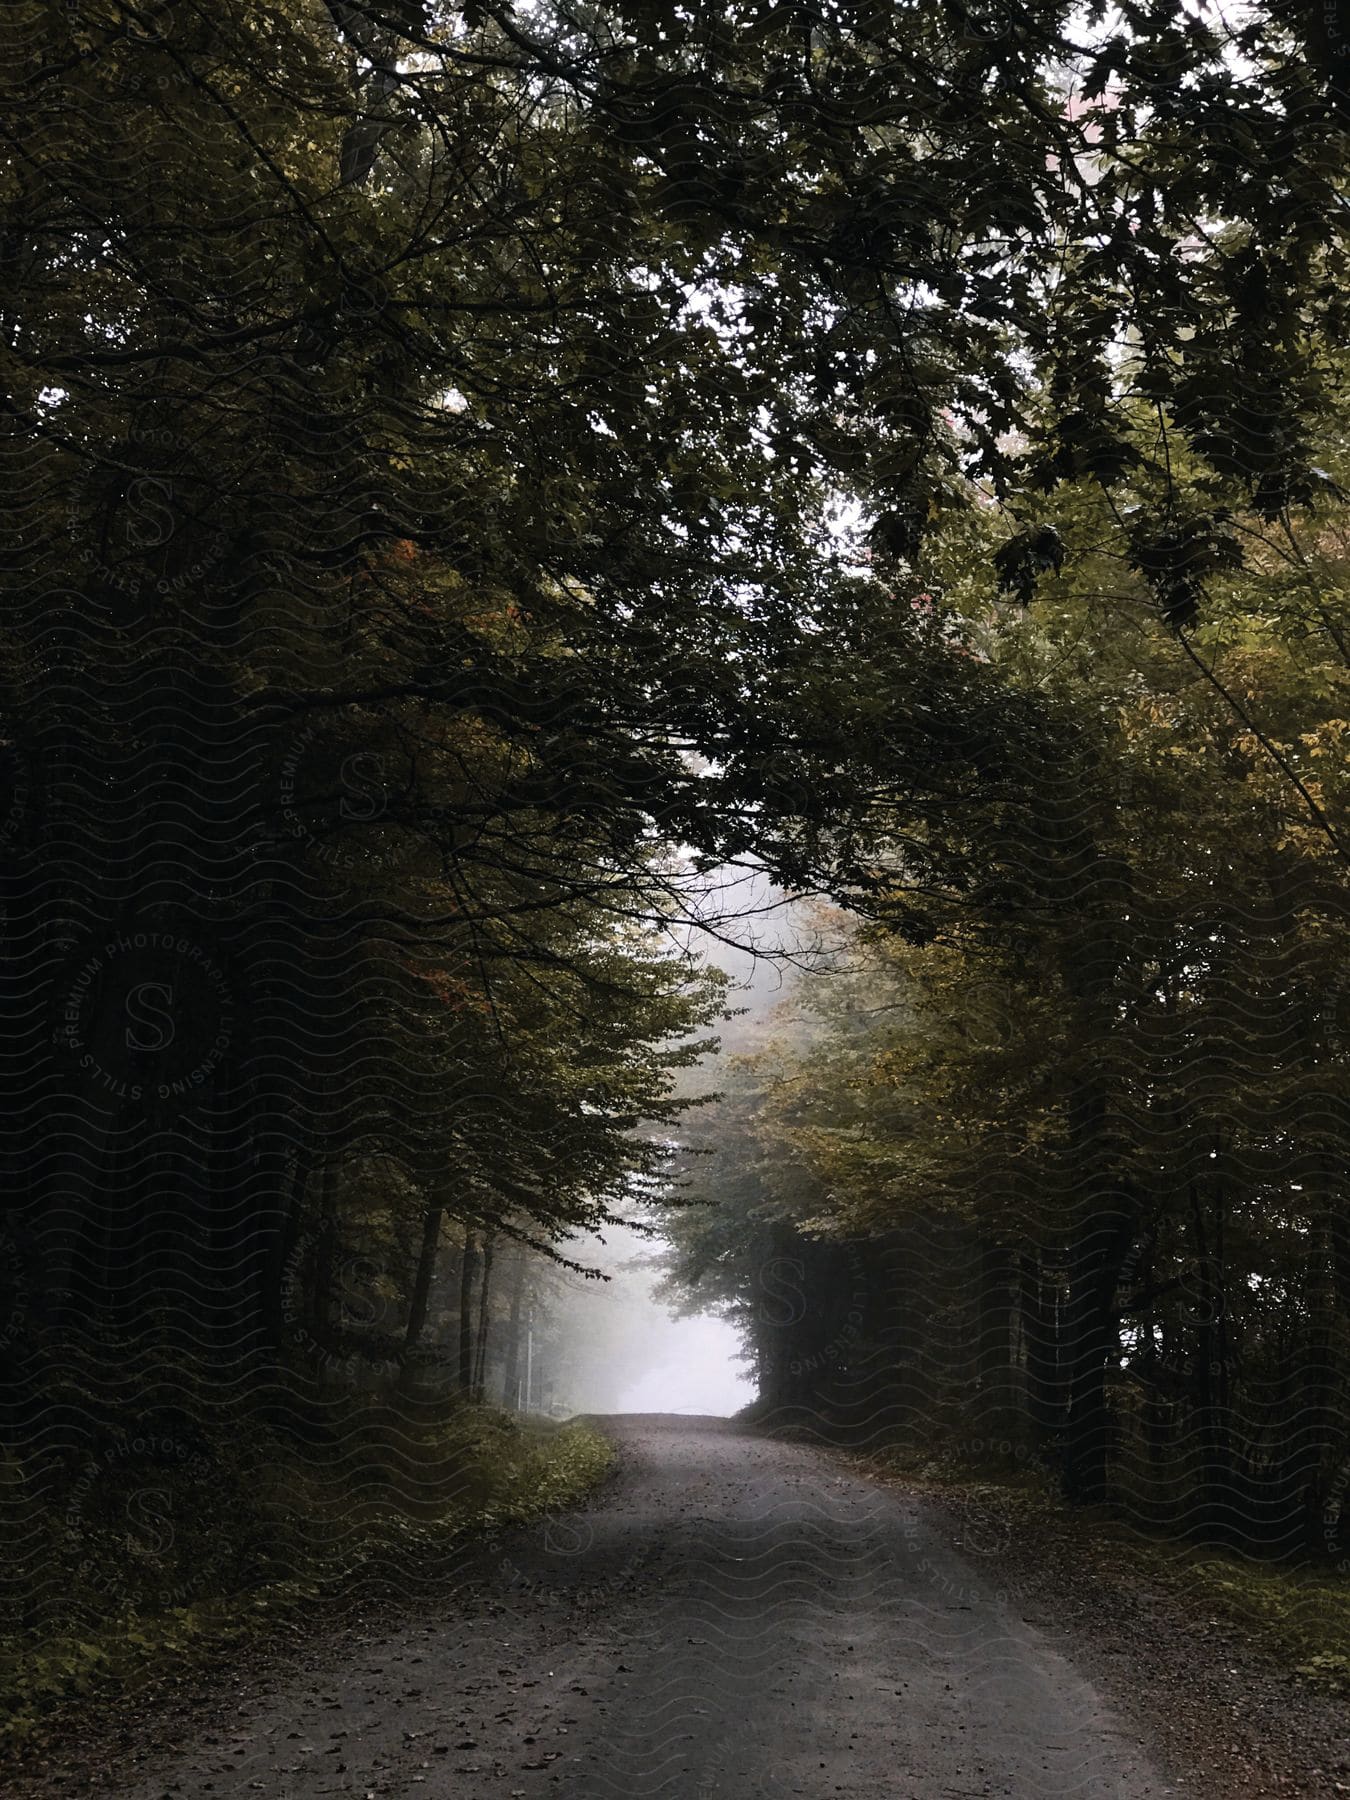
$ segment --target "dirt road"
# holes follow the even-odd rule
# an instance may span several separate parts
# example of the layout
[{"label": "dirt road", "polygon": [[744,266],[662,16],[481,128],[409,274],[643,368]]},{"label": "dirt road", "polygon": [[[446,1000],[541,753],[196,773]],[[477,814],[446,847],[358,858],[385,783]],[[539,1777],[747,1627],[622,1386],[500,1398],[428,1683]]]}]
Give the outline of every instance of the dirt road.
[{"label": "dirt road", "polygon": [[209,1800],[260,1793],[272,1800],[310,1800],[337,1795],[519,1800],[809,1796],[809,1800],[964,1800],[976,1796],[1133,1800],[1188,1791],[1165,1780],[1089,1680],[997,1590],[995,1572],[948,1549],[934,1513],[844,1472],[821,1452],[746,1434],[723,1420],[632,1415],[604,1422],[621,1444],[620,1468],[588,1508],[515,1535],[496,1549],[488,1578],[437,1620],[402,1626],[287,1676],[170,1762],[114,1784],[126,1800]]}]

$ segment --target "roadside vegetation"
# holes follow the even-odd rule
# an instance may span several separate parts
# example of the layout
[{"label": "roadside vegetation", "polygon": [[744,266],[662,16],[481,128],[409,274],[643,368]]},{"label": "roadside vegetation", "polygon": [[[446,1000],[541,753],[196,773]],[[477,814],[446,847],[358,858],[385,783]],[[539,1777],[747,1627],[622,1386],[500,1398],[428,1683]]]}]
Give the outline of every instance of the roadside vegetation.
[{"label": "roadside vegetation", "polygon": [[1018,1577],[1038,1562],[1071,1594],[1090,1584],[1105,1617],[1121,1599],[1134,1605],[1141,1594],[1163,1598],[1188,1618],[1257,1648],[1272,1666],[1326,1694],[1350,1700],[1350,1587],[1342,1570],[1310,1558],[1281,1562],[1139,1529],[1112,1507],[1085,1508],[1068,1505],[1049,1471],[1028,1468],[1016,1473],[997,1463],[980,1466],[978,1457],[934,1454],[915,1446],[848,1454],[870,1475],[939,1500],[950,1518],[955,1540],[979,1570],[1001,1583],[1009,1578],[1008,1553],[1018,1546]]},{"label": "roadside vegetation", "polygon": [[[1159,617],[1159,587],[1132,546],[1132,521],[1149,503],[1150,473],[1139,468],[1110,500],[1074,483],[1013,512],[981,497],[928,539],[922,617],[957,665],[973,659],[1056,710],[1054,746],[1006,771],[1000,794],[972,812],[962,877],[941,886],[900,856],[894,908],[863,922],[822,909],[827,964],[796,984],[728,1073],[717,1105],[691,1123],[687,1185],[670,1211],[670,1297],[737,1320],[754,1355],[764,1422],[1018,1480],[1030,1471],[1087,1514],[1185,1548],[1185,1563],[1271,1621],[1296,1621],[1298,1660],[1334,1674],[1345,1654],[1342,1584],[1350,1567],[1350,1000],[1346,982],[1350,548],[1343,427],[1322,439],[1324,497],[1306,517],[1271,522],[1238,507],[1194,549],[1207,574],[1202,615],[1180,636]],[[1181,494],[1209,485],[1160,415],[1156,443]],[[1035,560],[1039,533],[1058,547]]]},{"label": "roadside vegetation", "polygon": [[[438,1404],[413,1413],[374,1401],[344,1409],[339,1434],[269,1430],[245,1411],[195,1430],[190,1455],[165,1440],[157,1450],[155,1485],[146,1487],[144,1453],[127,1443],[124,1469],[114,1442],[102,1466],[71,1484],[63,1514],[39,1509],[35,1537],[23,1546],[34,1562],[8,1574],[55,1596],[40,1629],[0,1638],[0,1742],[12,1749],[74,1702],[132,1700],[139,1684],[172,1669],[182,1674],[279,1627],[319,1631],[329,1616],[453,1592],[449,1579],[483,1539],[579,1501],[609,1470],[614,1452],[595,1428]],[[22,1506],[23,1470],[10,1464],[5,1471],[11,1505]]]},{"label": "roadside vegetation", "polygon": [[[1346,94],[1343,49],[1320,4],[1245,5],[1239,25],[1171,4],[823,4],[377,0],[27,0],[0,29],[0,453],[6,474],[0,657],[0,1626],[20,1719],[129,1656],[183,1648],[209,1613],[369,1578],[396,1590],[425,1548],[592,1473],[595,1443],[498,1418],[560,1408],[557,1277],[586,1236],[633,1212],[657,1222],[692,1160],[675,1282],[744,1323],[771,1406],[1048,1448],[1077,1502],[1116,1498],[1177,1531],[1330,1553],[1342,1540],[1350,1244],[1344,1200],[1344,436]],[[838,908],[852,945],[807,1046],[731,1071],[715,1108],[690,1078],[725,1022],[728,992],[697,951],[736,925],[728,871]]]}]

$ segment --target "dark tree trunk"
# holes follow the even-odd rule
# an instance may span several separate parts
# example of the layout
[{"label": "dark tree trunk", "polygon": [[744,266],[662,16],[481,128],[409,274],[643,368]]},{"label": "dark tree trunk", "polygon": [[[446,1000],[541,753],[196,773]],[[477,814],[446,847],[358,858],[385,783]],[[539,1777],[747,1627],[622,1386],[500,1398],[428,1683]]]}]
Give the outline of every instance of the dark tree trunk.
[{"label": "dark tree trunk", "polygon": [[514,1265],[508,1321],[503,1380],[503,1404],[519,1411],[521,1401],[520,1390],[520,1355],[522,1344],[522,1315],[527,1273],[527,1254],[523,1248],[518,1246]]},{"label": "dark tree trunk", "polygon": [[1195,1430],[1198,1459],[1196,1524],[1206,1538],[1226,1540],[1233,1534],[1233,1473],[1229,1430],[1222,1260],[1222,1201],[1217,1204],[1213,1244],[1206,1231],[1199,1188],[1194,1180],[1189,1188],[1191,1244],[1196,1266],[1196,1288],[1193,1302]]},{"label": "dark tree trunk", "polygon": [[471,1394],[473,1382],[473,1316],[472,1303],[476,1256],[476,1245],[473,1231],[466,1226],[461,1260],[458,1329],[457,1380],[458,1388],[466,1395]]},{"label": "dark tree trunk", "polygon": [[1063,1422],[1065,1397],[1060,1369],[1060,1337],[1058,1319],[1059,1275],[1044,1253],[1033,1253],[1021,1259],[1022,1293],[1020,1309],[1026,1367],[1027,1413],[1034,1438],[1044,1445],[1056,1436]]},{"label": "dark tree trunk", "polygon": [[331,1308],[337,1227],[335,1191],[336,1187],[336,1168],[332,1158],[323,1163],[320,1177],[314,1263],[311,1276],[310,1307],[311,1336],[321,1347],[328,1342],[331,1323]]},{"label": "dark tree trunk", "polygon": [[1109,1370],[1118,1367],[1120,1355],[1119,1316],[1116,1301],[1118,1278],[1131,1242],[1132,1216],[1125,1210],[1097,1219],[1076,1246],[1071,1262],[1069,1294],[1063,1325],[1068,1411],[1064,1429],[1063,1484],[1066,1497],[1078,1504],[1102,1504],[1107,1498],[1112,1429],[1109,1400]]},{"label": "dark tree trunk", "polygon": [[977,1363],[978,1369],[978,1401],[974,1419],[988,1455],[991,1444],[1012,1443],[1018,1428],[1014,1366],[1015,1306],[1011,1253],[999,1244],[986,1244],[980,1254]]},{"label": "dark tree trunk", "polygon": [[486,1360],[490,1325],[490,1286],[494,1252],[493,1233],[485,1235],[482,1253],[478,1308],[478,1319],[473,1384],[473,1397],[480,1405],[485,1399]]},{"label": "dark tree trunk", "polygon": [[404,1338],[405,1360],[410,1361],[420,1342],[425,1326],[434,1271],[443,1209],[439,1206],[430,1206],[425,1214],[419,1251]]}]

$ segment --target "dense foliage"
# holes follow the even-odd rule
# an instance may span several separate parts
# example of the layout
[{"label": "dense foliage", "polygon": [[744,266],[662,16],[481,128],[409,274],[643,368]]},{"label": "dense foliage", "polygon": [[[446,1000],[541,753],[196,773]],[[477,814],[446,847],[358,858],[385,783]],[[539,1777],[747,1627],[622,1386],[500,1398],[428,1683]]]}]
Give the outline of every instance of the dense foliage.
[{"label": "dense foliage", "polygon": [[1339,501],[1301,522],[1233,515],[1244,566],[1210,588],[1204,626],[1182,642],[1159,625],[1126,536],[1096,492],[1061,491],[1053,509],[1068,557],[1028,610],[998,600],[986,553],[1008,527],[993,509],[933,549],[934,612],[957,654],[979,655],[1045,696],[1063,723],[1055,753],[1020,770],[1026,787],[1014,834],[992,813],[977,879],[928,896],[932,934],[918,945],[880,923],[856,932],[832,972],[805,982],[790,1009],[810,1019],[744,1061],[711,1126],[713,1161],[693,1168],[696,1206],[674,1214],[676,1286],[715,1300],[746,1325],[768,1404],[865,1437],[894,1432],[1006,1467],[1048,1466],[1076,1499],[1119,1499],[1141,1520],[1250,1546],[1341,1555],[1350,1445],[1350,1238],[1343,1199],[1350,1137],[1345,905],[1347,518]]},{"label": "dense foliage", "polygon": [[[753,856],[793,890],[828,892],[922,944],[943,927],[922,889],[963,894],[1034,849],[1008,910],[1032,922],[990,946],[1002,982],[1034,955],[1072,995],[1072,1030],[1106,1040],[1109,984],[1161,954],[1174,985],[1195,959],[1139,929],[1100,968],[1087,948],[1113,902],[1078,835],[1080,782],[1110,762],[1100,735],[1064,739],[1064,708],[994,656],[960,656],[914,601],[923,541],[983,482],[1010,507],[1074,478],[1129,500],[1129,557],[1174,625],[1193,618],[1206,580],[1227,568],[1231,509],[1272,524],[1317,498],[1343,300],[1342,47],[1321,8],[1253,7],[1236,37],[1170,6],[968,8],[944,3],[613,7],[294,0],[25,0],[7,13],[0,85],[6,606],[0,711],[9,777],[0,937],[4,989],[5,1501],[33,1532],[85,1469],[198,1451],[197,1418],[244,1395],[281,1428],[342,1441],[333,1382],[415,1384],[439,1360],[464,1390],[519,1387],[513,1347],[490,1364],[492,1260],[527,1239],[547,1250],[658,1179],[681,1106],[670,1083],[716,1018],[719,994],[673,951],[701,874]],[[997,567],[1014,593],[1062,560],[1055,529],[1014,516]],[[1203,918],[1203,851],[1227,828],[1200,805],[1195,868],[1158,864],[1180,907]],[[1084,1101],[1066,1194],[1117,1155]],[[1136,726],[1141,784],[1174,780],[1164,715]],[[1240,933],[1188,1020],[1246,979]],[[1183,496],[1154,427],[1164,412],[1194,471]],[[1290,956],[1302,955],[1302,900],[1285,899]],[[1099,626],[1122,672],[1132,650]]]}]

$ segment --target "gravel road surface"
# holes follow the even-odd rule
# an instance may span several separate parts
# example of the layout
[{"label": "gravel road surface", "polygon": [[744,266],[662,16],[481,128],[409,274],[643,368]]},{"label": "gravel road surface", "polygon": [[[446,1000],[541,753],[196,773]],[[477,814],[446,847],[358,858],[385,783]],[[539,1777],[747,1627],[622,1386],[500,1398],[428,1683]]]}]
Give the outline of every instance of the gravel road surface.
[{"label": "gravel road surface", "polygon": [[[1189,1791],[1168,1781],[1087,1676],[998,1589],[996,1571],[950,1549],[937,1509],[849,1474],[819,1450],[757,1436],[725,1420],[638,1414],[601,1421],[620,1446],[619,1468],[585,1507],[504,1538],[445,1610],[324,1648],[188,1733],[183,1751],[107,1781],[125,1800],[422,1796],[461,1800],[693,1800],[697,1797],[923,1800],[1015,1795],[1020,1800],[1134,1800]],[[75,1787],[53,1776],[52,1795],[91,1792],[88,1772]]]}]

